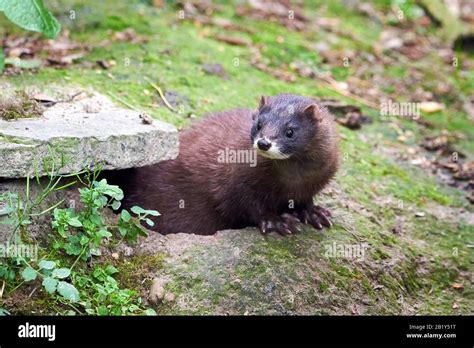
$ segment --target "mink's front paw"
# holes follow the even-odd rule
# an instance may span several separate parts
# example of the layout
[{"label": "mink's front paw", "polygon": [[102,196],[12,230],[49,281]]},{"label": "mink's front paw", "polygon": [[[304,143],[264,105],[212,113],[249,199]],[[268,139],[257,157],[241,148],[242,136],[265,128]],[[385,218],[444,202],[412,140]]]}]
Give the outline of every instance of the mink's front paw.
[{"label": "mink's front paw", "polygon": [[284,213],[280,217],[276,216],[269,218],[264,219],[259,223],[259,227],[262,234],[266,234],[272,232],[276,232],[283,236],[294,234],[300,231],[300,228],[298,227],[299,219],[295,217],[290,214]]},{"label": "mink's front paw", "polygon": [[324,225],[324,227],[331,228],[332,224],[329,218],[333,215],[326,209],[319,206],[310,206],[312,207],[302,210],[299,216],[301,222],[305,224],[311,224],[314,228],[318,229],[322,229]]}]

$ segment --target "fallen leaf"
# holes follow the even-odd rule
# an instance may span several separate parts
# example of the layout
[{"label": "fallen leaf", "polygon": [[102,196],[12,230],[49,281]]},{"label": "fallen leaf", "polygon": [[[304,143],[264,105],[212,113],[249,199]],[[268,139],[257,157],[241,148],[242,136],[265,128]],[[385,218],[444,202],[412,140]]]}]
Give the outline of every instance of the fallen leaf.
[{"label": "fallen leaf", "polygon": [[213,64],[204,64],[202,67],[205,72],[212,75],[216,75],[219,76],[225,80],[228,80],[229,78],[228,74],[227,73],[224,69],[221,64],[217,63]]},{"label": "fallen leaf", "polygon": [[443,131],[441,135],[430,136],[426,137],[420,142],[420,146],[424,148],[429,151],[437,151],[439,156],[450,156],[456,153],[459,158],[465,158],[465,154],[456,149],[452,143],[458,139],[457,137],[451,134]]},{"label": "fallen leaf", "polygon": [[8,58],[6,59],[5,60],[5,65],[12,65],[18,67],[22,69],[35,69],[40,67],[41,65],[41,60],[37,59],[22,59],[18,58],[10,59],[12,58]]},{"label": "fallen leaf", "polygon": [[237,16],[244,17],[248,17],[269,22],[277,22],[289,29],[296,30],[304,30],[309,19],[303,15],[301,8],[296,5],[298,4],[283,1],[250,0],[247,2],[248,6],[242,6],[237,8],[236,12]]},{"label": "fallen leaf", "polygon": [[74,61],[79,59],[85,56],[86,52],[77,52],[79,53],[74,53],[69,55],[65,55],[51,56],[47,58],[47,61],[51,64],[59,65],[64,66],[72,64]]},{"label": "fallen leaf", "polygon": [[457,170],[455,172],[453,176],[455,179],[462,180],[474,180],[474,161],[469,161],[459,166]]},{"label": "fallen leaf", "polygon": [[422,112],[428,113],[432,113],[440,111],[444,109],[445,108],[444,104],[432,101],[429,101],[425,102],[421,102],[419,103],[419,107]]},{"label": "fallen leaf", "polygon": [[33,99],[42,104],[46,106],[51,106],[57,103],[57,100],[54,98],[46,94],[42,93],[35,93],[30,97]]},{"label": "fallen leaf", "polygon": [[244,46],[248,46],[249,44],[249,42],[248,41],[241,38],[234,37],[222,35],[218,35],[214,38],[218,41],[219,41],[227,43],[231,45]]},{"label": "fallen leaf", "polygon": [[107,70],[105,69],[109,69],[111,68],[111,64],[108,61],[104,60],[97,60],[96,62],[101,68]]},{"label": "fallen leaf", "polygon": [[113,37],[115,41],[123,42],[138,43],[143,43],[147,41],[148,41],[148,39],[143,37],[138,36],[133,28],[128,28],[123,31],[118,32],[114,32]]},{"label": "fallen leaf", "polygon": [[459,283],[453,283],[452,286],[452,288],[458,290],[462,290],[464,289],[464,285]]},{"label": "fallen leaf", "polygon": [[420,145],[427,150],[432,151],[434,151],[447,147],[449,143],[449,139],[446,135],[443,135],[439,136],[433,136],[427,137],[422,141]]},{"label": "fallen leaf", "polygon": [[333,114],[336,116],[336,121],[342,125],[350,129],[360,129],[363,124],[367,124],[372,122],[371,118],[366,116],[362,115],[361,110],[358,106],[344,103],[337,100],[328,99],[324,100],[321,100],[321,104],[329,110]]}]

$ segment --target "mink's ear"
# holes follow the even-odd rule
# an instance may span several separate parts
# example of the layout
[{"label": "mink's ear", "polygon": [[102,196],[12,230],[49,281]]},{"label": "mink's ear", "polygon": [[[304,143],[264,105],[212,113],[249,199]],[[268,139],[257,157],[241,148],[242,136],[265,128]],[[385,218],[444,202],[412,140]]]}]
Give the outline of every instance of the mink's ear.
[{"label": "mink's ear", "polygon": [[322,116],[320,107],[316,104],[310,104],[303,110],[303,114],[307,117],[308,117],[319,123],[320,122],[322,121]]},{"label": "mink's ear", "polygon": [[266,105],[269,103],[269,97],[264,96],[262,95],[260,99],[259,105],[258,109],[260,110],[261,109]]},{"label": "mink's ear", "polygon": [[258,105],[257,111],[253,112],[252,115],[252,120],[255,120],[257,117],[259,113],[265,105],[267,105],[269,101],[269,97],[264,96],[262,95],[259,102],[259,107]]}]

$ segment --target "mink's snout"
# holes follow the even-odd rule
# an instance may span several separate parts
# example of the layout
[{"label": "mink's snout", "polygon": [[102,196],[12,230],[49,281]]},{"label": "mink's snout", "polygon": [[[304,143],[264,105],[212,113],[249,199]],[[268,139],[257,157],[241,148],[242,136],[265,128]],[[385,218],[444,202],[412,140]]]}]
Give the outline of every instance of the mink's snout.
[{"label": "mink's snout", "polygon": [[257,145],[259,149],[265,151],[269,150],[271,146],[271,142],[270,142],[265,139],[260,139],[257,141]]}]

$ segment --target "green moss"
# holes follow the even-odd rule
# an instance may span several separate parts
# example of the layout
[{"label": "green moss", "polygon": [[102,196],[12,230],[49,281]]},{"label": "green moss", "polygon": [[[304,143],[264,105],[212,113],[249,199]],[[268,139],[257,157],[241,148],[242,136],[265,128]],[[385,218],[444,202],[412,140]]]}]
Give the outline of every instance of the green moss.
[{"label": "green moss", "polygon": [[136,255],[129,258],[120,258],[119,260],[109,259],[119,271],[116,277],[122,288],[136,289],[141,290],[142,294],[149,290],[153,276],[162,266],[162,263],[165,256],[162,254],[158,253],[156,254]]},{"label": "green moss", "polygon": [[[0,118],[7,120],[12,120],[22,118],[32,118],[41,116],[43,110],[40,104],[30,97],[27,93],[22,90],[14,90],[13,93],[9,93],[1,97],[0,102]],[[5,88],[2,85],[1,88]]]}]

